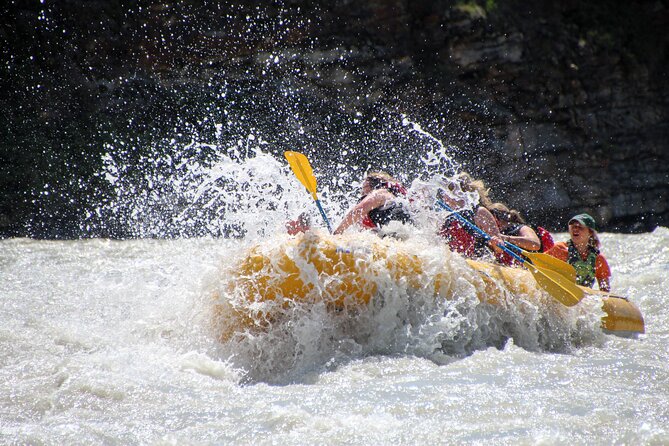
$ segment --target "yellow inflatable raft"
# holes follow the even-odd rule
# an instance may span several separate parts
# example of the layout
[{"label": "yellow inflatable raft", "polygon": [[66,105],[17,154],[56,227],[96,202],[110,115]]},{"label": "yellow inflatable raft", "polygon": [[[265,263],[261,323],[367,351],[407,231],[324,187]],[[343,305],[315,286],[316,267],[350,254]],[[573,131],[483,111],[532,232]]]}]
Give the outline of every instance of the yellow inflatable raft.
[{"label": "yellow inflatable raft", "polygon": [[[324,303],[335,312],[348,307],[367,305],[375,297],[380,283],[408,292],[415,291],[432,293],[435,299],[453,299],[453,275],[466,274],[473,285],[479,301],[494,304],[513,302],[514,298],[546,305],[561,305],[540,288],[530,272],[521,268],[510,268],[484,262],[469,260],[464,265],[461,256],[447,252],[441,253],[451,260],[435,264],[434,257],[421,255],[421,249],[393,239],[382,239],[365,234],[346,236],[331,236],[309,232],[292,238],[283,238],[272,244],[258,245],[250,249],[237,266],[231,271],[224,290],[225,297],[216,295],[215,311],[227,321],[221,335],[221,339],[227,339],[237,331],[260,328],[272,322],[277,308],[286,310],[295,302]],[[635,335],[644,332],[644,321],[639,309],[625,298],[589,289],[583,288],[587,294],[601,296],[603,313],[602,328],[608,332],[621,335]],[[446,248],[425,246],[423,250]],[[454,264],[459,265],[456,272]]]}]

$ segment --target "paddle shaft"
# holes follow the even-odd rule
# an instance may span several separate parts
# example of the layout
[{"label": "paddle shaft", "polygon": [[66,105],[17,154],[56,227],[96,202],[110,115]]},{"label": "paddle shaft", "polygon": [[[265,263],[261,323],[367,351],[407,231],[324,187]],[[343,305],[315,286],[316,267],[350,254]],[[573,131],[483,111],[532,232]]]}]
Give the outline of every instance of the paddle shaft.
[{"label": "paddle shaft", "polygon": [[[569,264],[556,258],[544,253],[527,251],[514,244],[507,241],[503,245],[514,250],[517,256],[512,256],[517,260],[520,255],[527,257],[527,261],[532,264],[554,270],[569,279],[575,282],[576,276],[574,268]],[[491,239],[489,235],[466,219],[460,214],[438,199],[437,201],[440,206],[456,215],[460,220],[483,236],[487,240]]]},{"label": "paddle shaft", "polygon": [[[456,211],[447,205],[441,200],[437,199],[437,202],[440,206],[449,211],[453,214],[464,223],[472,229],[476,231],[487,241],[491,240],[491,237],[477,226],[472,223]],[[527,260],[522,258],[518,255],[502,245],[498,245],[498,247],[508,254],[521,263],[525,263]],[[506,242],[505,241],[505,245],[508,245],[520,251],[522,249],[510,243]]]},{"label": "paddle shaft", "polygon": [[[498,245],[502,250],[527,267],[539,285],[547,291],[565,306],[572,306],[580,302],[584,295],[583,291],[578,288],[569,277],[563,276],[560,272],[541,268],[511,251],[502,245]],[[438,204],[445,209],[451,212],[469,227],[476,231],[487,240],[492,239],[489,235],[440,200],[436,200]],[[519,247],[512,245],[517,249],[522,251]]]},{"label": "paddle shaft", "polygon": [[322,206],[319,199],[315,199],[315,202],[325,222],[327,227],[330,234],[332,234],[333,231],[330,224],[329,219],[328,219]]}]

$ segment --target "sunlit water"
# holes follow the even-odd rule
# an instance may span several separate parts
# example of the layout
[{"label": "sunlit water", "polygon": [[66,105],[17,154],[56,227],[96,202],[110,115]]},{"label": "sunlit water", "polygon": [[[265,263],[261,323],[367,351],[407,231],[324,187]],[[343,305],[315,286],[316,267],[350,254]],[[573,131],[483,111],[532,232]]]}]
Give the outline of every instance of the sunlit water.
[{"label": "sunlit water", "polygon": [[[440,355],[415,346],[418,339],[428,343],[436,334],[426,331],[402,338],[394,335],[394,344],[386,349],[369,347],[375,339],[355,342],[356,336],[313,344],[330,322],[311,316],[282,329],[286,339],[274,339],[281,350],[292,343],[303,347],[285,350],[301,356],[288,361],[272,355],[262,333],[244,343],[225,345],[212,328],[211,292],[250,242],[219,239],[108,241],[104,240],[60,241],[5,240],[0,242],[0,443],[7,444],[435,444],[463,443],[520,444],[669,444],[669,311],[665,302],[669,285],[669,230],[659,227],[654,233],[635,235],[601,234],[614,275],[613,290],[628,297],[639,306],[646,320],[646,333],[635,340],[604,335],[595,325],[576,342],[569,340],[558,349],[539,344],[524,348],[510,339],[498,347],[481,345],[453,353],[454,342]],[[396,340],[407,339],[405,348]]]},{"label": "sunlit water", "polygon": [[[458,172],[446,146],[406,119],[394,131],[413,140],[413,168],[394,158],[388,167],[408,183],[417,178],[410,190],[417,228],[404,249],[421,257],[426,271],[448,271],[449,300],[435,300],[430,290],[408,291],[379,272],[374,278],[380,293],[368,307],[333,312],[321,301],[277,307],[283,313],[268,326],[221,335],[227,317],[216,305],[241,303],[229,285],[248,249],[254,245],[271,246],[286,240],[285,222],[306,211],[319,232],[324,226],[313,202],[282,159],[269,154],[260,136],[251,135],[226,147],[201,143],[163,148],[135,165],[123,157],[129,153],[110,146],[102,175],[116,193],[82,223],[82,232],[107,224],[122,226],[139,240],[40,241],[16,238],[0,242],[0,444],[516,444],[669,443],[669,313],[665,300],[669,279],[669,229],[641,235],[601,234],[605,252],[614,271],[613,289],[638,304],[646,320],[646,334],[632,340],[602,333],[600,303],[591,296],[569,311],[545,295],[536,306],[520,296],[509,296],[521,306],[493,307],[480,304],[472,288],[474,274],[461,257],[449,252],[435,236],[436,225],[443,219],[432,203],[440,175]],[[355,166],[345,159],[333,167],[314,159],[313,165],[325,210],[335,225],[357,196],[360,177],[369,166]],[[356,241],[363,250],[377,239],[368,233]],[[337,168],[337,175],[323,173],[325,168]],[[166,240],[179,234],[190,238]],[[472,204],[478,197],[463,196]],[[243,238],[211,237],[224,234]]]}]

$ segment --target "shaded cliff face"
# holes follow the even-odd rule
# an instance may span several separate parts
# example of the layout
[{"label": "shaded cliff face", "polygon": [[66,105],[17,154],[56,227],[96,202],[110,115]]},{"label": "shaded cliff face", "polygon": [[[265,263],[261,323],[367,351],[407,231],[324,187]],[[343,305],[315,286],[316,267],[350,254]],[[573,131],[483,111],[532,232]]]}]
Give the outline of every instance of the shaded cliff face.
[{"label": "shaded cliff face", "polygon": [[669,39],[669,8],[665,2],[584,2],[456,1],[288,1],[259,6],[253,1],[224,5],[212,2],[149,3],[142,7],[113,1],[11,2],[3,7],[0,107],[4,109],[0,138],[0,234],[46,237],[128,236],[121,217],[113,221],[89,216],[115,193],[101,173],[104,154],[115,153],[130,165],[164,146],[165,141],[199,139],[223,146],[250,133],[260,133],[273,153],[301,147],[317,160],[381,166],[390,146],[402,155],[420,149],[388,129],[388,122],[405,115],[454,149],[453,156],[491,185],[492,195],[549,227],[562,229],[570,215],[584,211],[592,213],[607,230],[646,230],[669,223]]}]

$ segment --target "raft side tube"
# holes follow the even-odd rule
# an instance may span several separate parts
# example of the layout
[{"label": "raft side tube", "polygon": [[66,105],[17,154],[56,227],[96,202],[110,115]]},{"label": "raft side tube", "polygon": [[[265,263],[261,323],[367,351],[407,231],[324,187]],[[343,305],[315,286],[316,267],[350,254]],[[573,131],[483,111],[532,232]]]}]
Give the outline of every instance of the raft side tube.
[{"label": "raft side tube", "polygon": [[[247,305],[236,306],[236,329],[242,330],[258,324],[254,320],[258,315],[251,311],[257,304],[274,301],[285,309],[294,301],[324,301],[333,307],[344,307],[348,305],[367,305],[377,292],[376,274],[388,274],[390,279],[410,288],[422,289],[426,283],[434,282],[434,298],[449,298],[441,292],[442,283],[447,283],[450,273],[446,266],[432,278],[427,277],[426,266],[418,255],[406,250],[403,243],[391,242],[381,239],[371,242],[364,240],[361,247],[359,239],[342,236],[320,236],[314,233],[306,232],[269,248],[258,246],[251,248],[228,284],[228,294],[235,292],[242,295]],[[510,296],[521,294],[531,299],[541,298],[545,291],[540,288],[531,273],[523,268],[513,268],[479,261],[467,260],[468,265],[482,277],[476,291],[480,300],[498,306]],[[586,294],[602,297],[602,309],[606,315],[602,319],[602,329],[607,333],[625,336],[645,333],[644,320],[638,307],[625,298],[585,287],[581,287]],[[379,260],[386,267],[381,271],[377,271]],[[272,320],[271,314],[262,314],[262,319]]]}]

